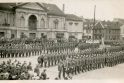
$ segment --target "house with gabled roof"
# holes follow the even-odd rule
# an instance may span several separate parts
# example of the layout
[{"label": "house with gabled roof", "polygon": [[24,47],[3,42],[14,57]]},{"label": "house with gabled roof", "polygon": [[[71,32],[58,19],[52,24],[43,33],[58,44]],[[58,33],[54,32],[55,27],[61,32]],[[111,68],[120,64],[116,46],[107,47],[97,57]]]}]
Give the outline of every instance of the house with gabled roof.
[{"label": "house with gabled roof", "polygon": [[104,32],[104,27],[102,23],[100,22],[102,21],[97,21],[99,22],[96,22],[95,26],[92,26],[92,31],[93,29],[92,35],[93,33],[93,39],[96,40],[101,40],[103,36]]},{"label": "house with gabled roof", "polygon": [[105,41],[118,40],[120,40],[120,26],[121,26],[118,22],[108,21],[100,21],[96,23],[94,28],[93,29],[93,36],[95,40],[101,40],[103,37]]},{"label": "house with gabled roof", "polygon": [[66,25],[65,26],[67,30],[68,34],[68,38],[74,37],[72,38],[82,39],[83,33],[83,19],[82,18],[77,16],[73,14],[68,14],[64,15],[66,16]]}]

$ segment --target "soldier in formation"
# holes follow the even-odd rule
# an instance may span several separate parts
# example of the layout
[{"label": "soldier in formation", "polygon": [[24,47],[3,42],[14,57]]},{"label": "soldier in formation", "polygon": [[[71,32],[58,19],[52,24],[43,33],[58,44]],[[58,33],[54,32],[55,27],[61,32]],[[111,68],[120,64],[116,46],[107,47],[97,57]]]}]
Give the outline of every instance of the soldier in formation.
[{"label": "soldier in formation", "polygon": [[67,59],[63,61],[58,64],[58,71],[59,71],[58,75],[61,80],[61,76],[63,75],[63,79],[64,78],[68,77],[71,78],[70,75],[75,75],[85,72],[93,70],[102,68],[107,67],[111,67],[124,62],[124,51],[108,52],[109,53],[103,52],[105,53],[99,52],[99,54],[97,53],[98,51],[96,53],[81,55],[83,54],[77,54],[79,53],[75,54],[72,54],[74,55],[68,58],[70,59],[66,58]]}]

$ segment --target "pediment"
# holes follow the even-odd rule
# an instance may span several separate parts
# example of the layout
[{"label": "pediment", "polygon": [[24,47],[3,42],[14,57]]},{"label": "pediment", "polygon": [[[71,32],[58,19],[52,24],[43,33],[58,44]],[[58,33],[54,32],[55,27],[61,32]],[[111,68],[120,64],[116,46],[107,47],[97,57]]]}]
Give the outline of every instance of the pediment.
[{"label": "pediment", "polygon": [[45,11],[45,9],[41,6],[39,5],[41,4],[35,3],[27,3],[22,5],[21,4],[20,8],[25,8],[32,9]]}]

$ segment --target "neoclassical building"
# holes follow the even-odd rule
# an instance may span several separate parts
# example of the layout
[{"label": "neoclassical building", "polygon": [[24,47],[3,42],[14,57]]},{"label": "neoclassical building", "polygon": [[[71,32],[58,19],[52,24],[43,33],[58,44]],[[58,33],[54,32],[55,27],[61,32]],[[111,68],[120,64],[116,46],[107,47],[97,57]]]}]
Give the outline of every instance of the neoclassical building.
[{"label": "neoclassical building", "polygon": [[[35,2],[37,3],[0,3],[0,37],[11,38],[19,38],[24,37],[35,38],[39,38],[43,37],[52,38],[62,37],[67,38],[69,37],[69,33],[70,31],[66,26],[66,16],[63,11],[58,8],[55,4],[39,3]],[[79,40],[82,36],[80,33],[80,37],[78,38]],[[82,27],[83,26],[79,27],[82,28]],[[77,33],[76,31],[75,33]]]}]

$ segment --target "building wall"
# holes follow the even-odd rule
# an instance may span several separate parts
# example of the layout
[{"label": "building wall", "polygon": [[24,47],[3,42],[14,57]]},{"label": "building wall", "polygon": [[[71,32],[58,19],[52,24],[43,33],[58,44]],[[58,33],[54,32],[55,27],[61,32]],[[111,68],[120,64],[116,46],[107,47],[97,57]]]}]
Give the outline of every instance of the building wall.
[{"label": "building wall", "polygon": [[[40,38],[42,33],[44,33],[45,34],[48,30],[48,26],[47,13],[42,11],[39,12],[38,10],[27,9],[23,9],[19,8],[20,9],[16,9],[16,19],[15,17],[16,23],[15,21],[16,25],[17,29],[18,27],[18,36],[16,37],[20,38],[21,33],[24,33],[28,38],[30,33],[35,33],[37,38]],[[29,27],[29,18],[32,14],[33,15],[36,17],[37,21],[36,25],[37,24],[36,30],[30,30]],[[40,24],[42,24],[41,21],[44,20],[44,24],[43,22],[44,26]],[[22,16],[24,19],[23,18],[24,21],[21,20]]]},{"label": "building wall", "polygon": [[105,29],[105,33],[104,36],[105,40],[120,40],[120,29]]},{"label": "building wall", "polygon": [[[48,15],[48,25],[50,32],[51,36],[50,34],[51,38],[56,38],[56,34],[58,33],[62,33],[66,32],[65,25],[65,17],[59,16],[54,16]],[[55,21],[59,21],[58,22],[56,26]]]},{"label": "building wall", "polygon": [[66,27],[68,34],[69,32],[68,36],[72,35],[76,37],[78,39],[82,39],[83,31],[83,22],[81,21],[74,21],[66,20]]},{"label": "building wall", "polygon": [[[31,4],[33,3],[29,4],[28,4],[22,7],[17,8],[14,13],[13,13],[9,11],[0,11],[0,31],[3,32],[1,31],[5,32],[5,37],[10,39],[13,34],[15,38],[20,38],[21,34],[23,33],[28,37],[30,37],[29,33],[35,33],[37,38],[40,38],[42,33],[43,33],[48,36],[46,37],[48,38],[56,38],[56,34],[59,33],[64,33],[64,38],[66,38],[66,40],[69,36],[69,34],[72,34],[76,36],[76,38],[81,39],[82,39],[83,29],[83,22],[79,21],[67,21],[66,22],[65,17],[61,16],[49,15],[41,8],[35,4]],[[29,17],[32,15],[36,16],[37,20],[37,25],[36,30],[30,30],[29,27]],[[6,20],[7,24],[10,24],[10,26],[6,26],[6,27],[1,24],[4,24],[5,23],[5,19],[8,19]],[[42,26],[41,19],[44,19],[44,27]],[[59,20],[58,21],[57,27],[55,27],[55,20]],[[69,22],[73,22],[72,26],[71,24],[70,26]],[[35,9],[34,7],[35,5]]]},{"label": "building wall", "polygon": [[[15,30],[17,30],[15,33],[12,29],[11,31],[13,35],[14,33],[15,37],[20,38],[20,36],[23,32],[28,38],[30,33],[35,33],[36,35],[36,37],[40,38],[42,33],[43,33],[49,37],[47,38],[56,38],[56,33],[59,32],[57,33],[61,32],[59,33],[64,32],[62,33],[66,32],[65,25],[64,27],[65,23],[65,17],[57,16],[48,16],[47,13],[43,12],[39,12],[36,10],[37,11],[32,10],[22,9],[17,9],[15,14],[15,18],[13,15],[13,24],[10,25],[15,25],[14,31]],[[36,32],[35,30],[33,31],[29,30],[28,22],[29,16],[32,16],[30,15],[35,15],[37,19],[37,28]],[[54,26],[54,20],[58,19],[56,20],[58,20],[58,26],[56,29]],[[44,19],[45,23],[45,25],[43,28],[41,24],[41,19]],[[7,27],[5,28],[7,29],[11,29],[13,28]],[[5,20],[1,20],[1,25],[4,21]],[[21,21],[21,17],[23,17],[23,21]],[[67,37],[66,35],[68,34],[66,33],[67,34],[63,37]],[[6,14],[4,17],[6,18]],[[11,17],[12,19],[12,16],[8,16]],[[1,14],[4,15],[4,14],[5,13]],[[10,19],[9,17],[8,19]],[[9,38],[11,38],[10,36]]]},{"label": "building wall", "polygon": [[124,40],[124,26],[123,24],[120,28],[120,39],[123,40]]},{"label": "building wall", "polygon": [[0,26],[1,26],[6,23],[6,24],[10,24],[7,26],[14,26],[14,14],[10,11],[4,11],[0,10]]},{"label": "building wall", "polygon": [[[83,32],[83,22],[81,21],[70,21],[66,20],[66,25],[68,33],[69,32]],[[76,25],[76,23],[77,23],[77,24]]]},{"label": "building wall", "polygon": [[[45,29],[43,28],[48,28],[47,23],[47,13],[40,11],[40,12],[36,10],[24,9],[16,9],[16,26],[19,28],[26,28],[27,31],[29,26],[28,25],[29,16],[30,18],[31,15],[35,15],[37,19],[37,29],[43,29],[41,28]],[[45,23],[45,27],[41,27],[41,24],[40,26],[41,19],[44,19]],[[21,17],[24,17],[24,22],[25,20],[24,25],[25,26],[21,26]]]},{"label": "building wall", "polygon": [[[14,18],[15,14],[11,11],[8,11],[4,10],[6,11],[0,10],[0,33],[4,33],[4,36],[3,37],[7,38],[11,38],[11,34],[14,32],[12,31],[16,29],[14,26],[15,23]],[[0,35],[0,37],[1,37],[1,36]]]},{"label": "building wall", "polygon": [[[49,25],[48,25],[50,29],[54,29],[53,30],[55,29],[59,31],[64,30],[65,18],[66,17],[56,16],[50,16],[52,15],[48,16],[49,21]],[[54,20],[55,21],[58,20],[58,27],[55,28]]]}]

